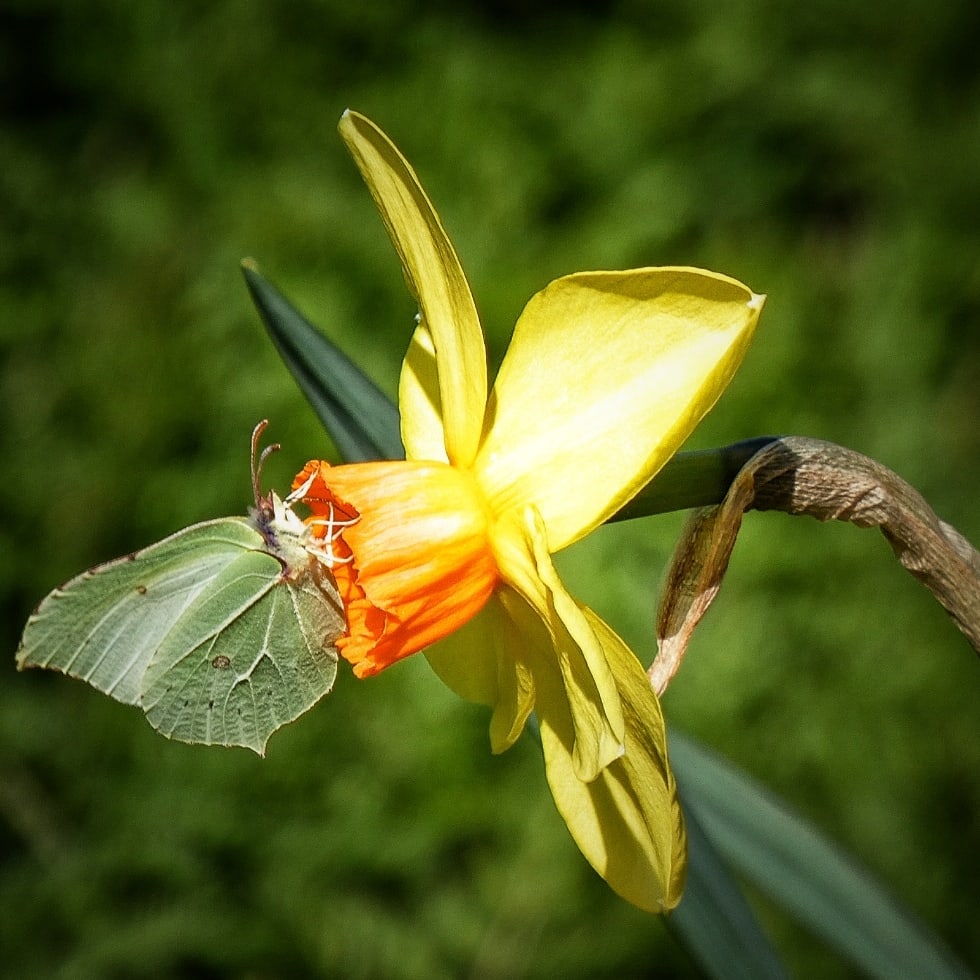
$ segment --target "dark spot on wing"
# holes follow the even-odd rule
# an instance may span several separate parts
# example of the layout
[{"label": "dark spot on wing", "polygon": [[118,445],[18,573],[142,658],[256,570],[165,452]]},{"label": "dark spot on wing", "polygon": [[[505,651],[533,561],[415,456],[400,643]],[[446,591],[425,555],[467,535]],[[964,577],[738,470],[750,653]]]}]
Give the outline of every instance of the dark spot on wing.
[{"label": "dark spot on wing", "polygon": [[212,667],[216,669],[228,669],[231,665],[230,658],[225,655],[216,655],[211,662]]}]

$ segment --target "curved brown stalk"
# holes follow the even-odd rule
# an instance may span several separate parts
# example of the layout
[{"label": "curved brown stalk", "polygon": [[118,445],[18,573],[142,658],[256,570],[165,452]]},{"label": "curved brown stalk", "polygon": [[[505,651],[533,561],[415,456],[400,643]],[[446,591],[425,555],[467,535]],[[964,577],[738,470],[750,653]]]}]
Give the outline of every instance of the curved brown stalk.
[{"label": "curved brown stalk", "polygon": [[838,445],[805,437],[782,437],[766,443],[737,473],[722,504],[695,510],[673,556],[657,617],[658,655],[649,672],[653,686],[660,694],[678,668],[692,632],[718,593],[745,510],[773,510],[825,520],[844,520],[862,527],[879,527],[903,566],[928,587],[980,654],[980,553],[953,527],[940,519],[916,489],[875,460]]}]

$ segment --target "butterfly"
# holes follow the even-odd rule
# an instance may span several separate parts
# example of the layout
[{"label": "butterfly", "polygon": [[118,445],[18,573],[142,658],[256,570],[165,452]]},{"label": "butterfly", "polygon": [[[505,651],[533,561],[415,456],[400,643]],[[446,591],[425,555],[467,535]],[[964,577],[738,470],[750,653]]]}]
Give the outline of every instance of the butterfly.
[{"label": "butterfly", "polygon": [[316,536],[292,509],[303,488],[284,498],[260,492],[262,464],[279,445],[269,445],[259,455],[258,444],[267,422],[261,421],[251,435],[251,467],[254,504],[247,517],[228,517],[195,524],[130,555],[92,567],[51,592],[29,617],[17,654],[18,668],[45,667],[79,678],[116,700],[142,707],[151,726],[166,736],[186,742],[248,747],[262,756],[271,733],[308,710],[332,688],[337,672],[336,640],[346,632],[345,611],[330,569],[338,526]]}]

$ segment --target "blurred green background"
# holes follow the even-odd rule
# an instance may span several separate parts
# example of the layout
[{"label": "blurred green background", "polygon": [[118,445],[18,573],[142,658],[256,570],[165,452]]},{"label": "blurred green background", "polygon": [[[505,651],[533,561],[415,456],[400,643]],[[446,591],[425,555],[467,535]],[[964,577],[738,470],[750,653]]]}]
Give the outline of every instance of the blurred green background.
[{"label": "blurred green background", "polygon": [[[0,508],[0,591],[5,662],[0,681],[0,941],[6,977],[643,977],[692,975],[694,968],[662,924],[619,901],[583,862],[551,805],[533,740],[496,759],[488,753],[485,714],[442,690],[420,657],[364,683],[343,670],[333,696],[273,739],[267,756],[173,744],[152,733],[140,715],[63,676],[15,673],[12,654],[32,605],[66,577],[201,519],[243,512],[249,501],[247,437],[262,416],[285,449],[269,464],[266,483],[283,489],[296,469],[331,446],[266,339],[237,269],[246,254],[392,394],[415,311],[369,197],[333,129],[348,104],[382,124],[414,164],[455,240],[484,316],[492,357],[499,358],[524,301],[563,272],[655,264],[698,264],[738,277],[769,297],[756,343],[733,386],[690,444],[694,449],[773,432],[829,438],[876,457],[919,487],[943,517],[980,542],[980,62],[980,8],[972,0],[776,3],[447,3],[188,0],[7,0],[0,12]],[[927,592],[900,569],[878,533],[758,513],[748,517],[724,587],[664,702],[669,720],[739,762],[854,852],[972,965],[980,965],[976,912],[980,843],[980,679],[975,655]],[[604,613],[647,662],[656,592],[683,514],[603,530],[562,558],[575,593]],[[849,969],[760,901],[759,907],[793,970],[803,976],[848,977]]]}]

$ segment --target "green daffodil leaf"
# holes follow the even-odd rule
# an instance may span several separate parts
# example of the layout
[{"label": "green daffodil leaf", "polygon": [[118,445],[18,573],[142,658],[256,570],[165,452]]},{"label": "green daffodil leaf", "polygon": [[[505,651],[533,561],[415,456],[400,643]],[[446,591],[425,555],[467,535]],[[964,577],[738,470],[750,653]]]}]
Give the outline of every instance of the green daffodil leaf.
[{"label": "green daffodil leaf", "polygon": [[303,317],[301,313],[250,263],[243,263],[242,270],[252,299],[280,355],[302,391],[306,396],[343,457],[349,461],[404,458],[404,451],[399,433],[397,408],[385,394],[341,351]]},{"label": "green daffodil leaf", "polygon": [[900,905],[874,878],[781,801],[729,763],[690,738],[672,730],[671,739],[672,757],[685,802],[719,852],[779,905],[859,968],[863,974],[885,980],[896,976],[950,980],[969,980],[970,973],[915,915]]},{"label": "green daffodil leaf", "polygon": [[688,837],[688,872],[682,901],[667,920],[668,926],[708,977],[718,980],[788,980],[789,975],[773,945],[765,934],[742,889],[719,852],[705,832],[691,807],[685,806],[685,821]]}]

